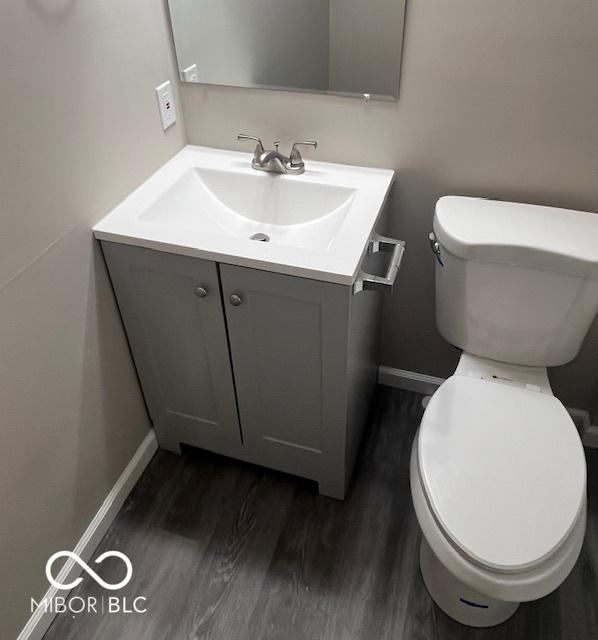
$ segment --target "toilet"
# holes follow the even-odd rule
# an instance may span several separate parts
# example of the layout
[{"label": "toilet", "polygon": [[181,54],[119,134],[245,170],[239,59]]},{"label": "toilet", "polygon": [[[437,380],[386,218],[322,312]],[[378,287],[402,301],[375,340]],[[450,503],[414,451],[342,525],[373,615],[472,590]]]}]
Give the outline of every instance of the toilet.
[{"label": "toilet", "polygon": [[558,588],[577,561],[584,538],[586,521],[586,462],[580,438],[569,413],[552,392],[546,367],[565,364],[575,357],[598,310],[598,214],[467,197],[445,196],[437,202],[430,242],[436,258],[436,321],[443,338],[463,351],[454,374],[441,385],[428,402],[411,450],[410,475],[413,504],[423,534],[420,552],[421,575],[432,599],[447,615],[468,626],[483,627],[495,626],[513,615],[521,602],[538,599]]}]

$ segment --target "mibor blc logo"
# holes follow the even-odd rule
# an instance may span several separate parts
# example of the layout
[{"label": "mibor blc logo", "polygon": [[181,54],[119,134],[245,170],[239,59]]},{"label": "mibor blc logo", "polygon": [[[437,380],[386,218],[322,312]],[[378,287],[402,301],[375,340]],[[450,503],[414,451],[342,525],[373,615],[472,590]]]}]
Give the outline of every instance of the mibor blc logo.
[{"label": "mibor blc logo", "polygon": [[[41,608],[44,613],[59,613],[68,612],[72,614],[89,613],[99,614],[126,613],[144,613],[148,610],[145,605],[147,598],[139,596],[133,598],[129,597],[105,596],[98,597],[90,596],[73,596],[69,597],[56,595],[52,597],[45,596],[39,602],[31,597],[31,611],[33,612]],[[59,574],[54,576],[52,569],[57,560],[65,558],[71,570],[76,564],[95,581],[102,588],[109,591],[116,591],[126,586],[131,580],[133,573],[133,568],[130,560],[124,553],[117,551],[108,551],[103,553],[94,560],[94,565],[100,565],[105,559],[115,557],[122,561],[126,570],[124,578],[115,583],[107,582],[87,563],[75,553],[70,551],[60,551],[53,554],[47,561],[45,570],[48,581],[56,590],[69,591],[76,587],[83,581],[83,577],[79,576],[69,581],[64,581],[68,578]]]},{"label": "mibor blc logo", "polygon": [[101,564],[106,558],[115,557],[121,558],[126,567],[126,574],[124,579],[115,584],[110,584],[106,582],[85,562],[74,552],[66,551],[59,551],[52,555],[46,563],[46,575],[50,583],[55,587],[62,590],[68,590],[72,589],[81,583],[84,578],[78,577],[70,583],[60,583],[53,577],[51,572],[52,566],[56,560],[63,557],[72,559],[76,563],[100,585],[105,589],[110,590],[117,590],[125,586],[130,581],[133,572],[131,560],[124,554],[117,551],[109,551],[105,552],[95,559],[94,564]]}]

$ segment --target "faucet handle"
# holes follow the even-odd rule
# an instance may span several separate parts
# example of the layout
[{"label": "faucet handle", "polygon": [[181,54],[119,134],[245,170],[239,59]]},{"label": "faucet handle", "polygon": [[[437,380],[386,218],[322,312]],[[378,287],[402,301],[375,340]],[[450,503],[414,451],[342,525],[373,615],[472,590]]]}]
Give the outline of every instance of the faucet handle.
[{"label": "faucet handle", "polygon": [[256,136],[240,133],[238,134],[237,135],[237,140],[251,140],[256,141],[259,145],[263,146],[260,138]]},{"label": "faucet handle", "polygon": [[297,147],[302,145],[307,146],[311,146],[317,149],[317,141],[298,141],[293,144],[289,159],[291,167],[298,167],[304,165],[304,163],[300,152]]},{"label": "faucet handle", "polygon": [[237,136],[237,140],[252,140],[256,142],[256,147],[254,153],[254,159],[257,159],[264,152],[264,148],[262,142],[260,138],[256,136],[239,133]]}]

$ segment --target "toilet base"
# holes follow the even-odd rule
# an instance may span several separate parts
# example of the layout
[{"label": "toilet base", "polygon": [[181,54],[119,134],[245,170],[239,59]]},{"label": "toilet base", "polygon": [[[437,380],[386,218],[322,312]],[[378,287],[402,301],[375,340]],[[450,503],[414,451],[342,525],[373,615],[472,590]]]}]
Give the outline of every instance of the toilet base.
[{"label": "toilet base", "polygon": [[506,602],[492,599],[469,587],[460,581],[450,573],[438,559],[423,537],[420,549],[420,567],[424,583],[430,595],[439,608],[452,618],[462,624],[473,627],[489,627],[497,625],[503,622],[513,615],[519,606],[519,602]]}]

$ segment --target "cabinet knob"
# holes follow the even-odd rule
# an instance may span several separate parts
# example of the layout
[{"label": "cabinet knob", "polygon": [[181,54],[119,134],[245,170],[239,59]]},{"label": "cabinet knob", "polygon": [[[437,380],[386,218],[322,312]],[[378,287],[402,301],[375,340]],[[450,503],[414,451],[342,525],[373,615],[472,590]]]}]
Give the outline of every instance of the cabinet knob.
[{"label": "cabinet knob", "polygon": [[230,303],[234,306],[239,306],[242,304],[243,300],[241,296],[237,294],[232,294],[230,297]]},{"label": "cabinet knob", "polygon": [[195,294],[200,298],[204,298],[208,295],[208,291],[205,287],[199,286],[195,289]]}]

